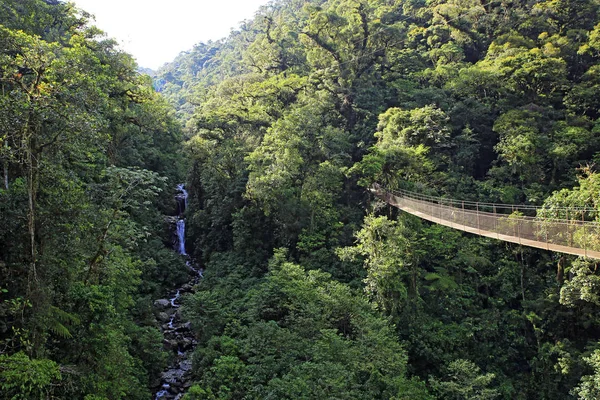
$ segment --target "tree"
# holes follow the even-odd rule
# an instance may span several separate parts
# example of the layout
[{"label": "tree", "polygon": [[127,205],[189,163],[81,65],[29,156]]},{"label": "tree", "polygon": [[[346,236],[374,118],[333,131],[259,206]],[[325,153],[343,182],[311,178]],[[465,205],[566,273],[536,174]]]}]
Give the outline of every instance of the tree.
[{"label": "tree", "polygon": [[378,217],[372,216],[365,219],[365,224],[363,228],[357,235],[358,242],[357,246],[340,250],[340,255],[347,259],[358,256],[364,257],[364,265],[367,270],[365,292],[389,315],[398,315],[401,308],[405,306],[408,300],[416,301],[419,295],[418,278],[420,274],[419,267],[419,260],[422,255],[421,251],[416,244],[409,227],[402,222],[388,220],[386,217]]},{"label": "tree", "polygon": [[588,400],[596,398],[600,395],[600,384],[599,380],[600,374],[600,350],[594,350],[594,352],[588,357],[583,358],[589,366],[593,368],[594,374],[583,376],[579,385],[572,390],[571,394],[578,396],[579,399],[584,400]]},{"label": "tree", "polygon": [[498,398],[499,394],[497,390],[490,387],[492,382],[495,377],[494,373],[482,374],[478,366],[467,360],[460,359],[454,361],[447,366],[447,376],[449,379],[445,381],[439,381],[436,379],[431,379],[431,384],[443,399],[464,400],[481,400],[494,399]]},{"label": "tree", "polygon": [[[150,89],[150,82],[136,73],[133,58],[116,49],[116,42],[104,39],[98,29],[87,25],[87,13],[76,10],[72,5],[54,1],[29,0],[21,2],[6,1],[0,4],[0,122],[7,128],[2,131],[0,155],[4,180],[0,194],[0,268],[8,283],[6,292],[2,291],[0,342],[6,355],[0,362],[0,382],[11,396],[16,391],[28,396],[83,397],[91,393],[108,397],[146,396],[151,362],[160,370],[164,359],[160,351],[148,361],[143,354],[161,344],[160,334],[153,319],[145,319],[132,310],[137,301],[142,303],[148,287],[162,289],[164,282],[149,282],[151,277],[140,277],[141,271],[165,261],[157,254],[164,238],[159,207],[171,195],[164,192],[166,178],[159,176],[157,171],[176,179],[181,170],[176,158],[179,148],[180,130],[167,107]],[[30,370],[31,374],[16,378],[23,368]],[[184,268],[181,259],[171,266]],[[158,200],[159,192],[167,195]]]}]

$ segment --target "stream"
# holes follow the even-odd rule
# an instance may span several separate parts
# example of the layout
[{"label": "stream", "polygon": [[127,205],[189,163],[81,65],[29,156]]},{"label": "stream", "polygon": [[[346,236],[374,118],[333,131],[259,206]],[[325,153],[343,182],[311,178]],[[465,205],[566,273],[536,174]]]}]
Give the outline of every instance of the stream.
[{"label": "stream", "polygon": [[180,299],[183,294],[193,292],[193,287],[198,284],[202,276],[203,270],[195,265],[186,252],[185,233],[185,220],[184,216],[187,206],[188,194],[183,183],[176,187],[178,192],[175,198],[177,202],[177,215],[175,224],[175,237],[174,250],[179,254],[187,258],[186,263],[190,271],[190,278],[188,282],[170,293],[169,298],[159,299],[154,302],[155,312],[158,320],[161,324],[161,330],[164,336],[163,343],[165,349],[170,352],[174,358],[170,365],[161,373],[159,386],[156,390],[155,400],[181,399],[191,384],[189,377],[192,365],[191,356],[197,343],[188,321],[182,320],[180,310]]}]

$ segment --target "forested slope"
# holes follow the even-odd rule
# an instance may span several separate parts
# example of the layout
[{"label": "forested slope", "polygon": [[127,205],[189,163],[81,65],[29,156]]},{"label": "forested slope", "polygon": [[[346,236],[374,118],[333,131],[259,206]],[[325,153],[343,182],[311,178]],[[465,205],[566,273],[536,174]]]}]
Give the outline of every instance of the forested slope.
[{"label": "forested slope", "polygon": [[150,379],[155,379],[166,363],[160,330],[152,313],[152,301],[168,288],[188,277],[184,262],[163,244],[171,241],[161,214],[170,213],[174,186],[182,178],[181,153],[181,130],[174,117],[174,110],[153,91],[150,79],[137,73],[134,61],[88,22],[88,15],[68,4],[51,0],[1,0],[0,5],[0,170],[3,178],[0,190],[0,399],[97,399],[150,398]]},{"label": "forested slope", "polygon": [[[600,280],[595,262],[476,237],[419,220],[375,201],[366,189],[372,183],[468,200],[545,205],[550,213],[564,206],[600,208],[600,178],[595,165],[600,153],[600,3],[588,0],[519,1],[277,0],[262,9],[226,39],[199,45],[159,71],[153,81],[138,74],[134,61],[91,25],[85,13],[56,0],[0,0],[0,367],[0,398],[150,399],[152,382],[167,360],[151,301],[186,279],[184,260],[165,247],[171,239],[162,215],[173,213],[172,189],[187,173],[189,249],[207,271],[195,294],[185,295],[183,310],[198,340],[187,399],[600,399]],[[600,246],[597,234],[587,239]],[[188,141],[182,156],[179,142]]]},{"label": "forested slope", "polygon": [[177,107],[188,134],[187,157],[193,163],[188,179],[191,201],[188,218],[195,255],[206,265],[206,278],[197,293],[187,299],[186,310],[202,342],[196,350],[194,372],[197,383],[188,394],[188,398],[291,398],[592,399],[600,397],[598,277],[596,263],[480,238],[424,222],[386,207],[370,198],[365,188],[372,183],[477,201],[598,208],[599,178],[594,165],[600,150],[599,96],[600,26],[598,1],[443,1],[343,0],[315,1],[284,0],[272,2],[225,40],[196,46],[159,72],[154,85]]}]

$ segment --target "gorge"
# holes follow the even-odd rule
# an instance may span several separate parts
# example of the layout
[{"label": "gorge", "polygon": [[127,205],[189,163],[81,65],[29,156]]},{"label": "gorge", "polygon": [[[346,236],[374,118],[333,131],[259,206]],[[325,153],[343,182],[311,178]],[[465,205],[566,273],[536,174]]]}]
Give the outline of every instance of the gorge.
[{"label": "gorge", "polygon": [[0,400],[67,399],[98,400],[376,399],[405,400],[595,400],[600,398],[600,270],[595,259],[600,253],[600,9],[598,0],[465,1],[445,0],[273,0],[224,38],[198,44],[149,76],[141,72],[134,59],[100,31],[86,12],[63,0],[0,0],[0,377]]},{"label": "gorge", "polygon": [[[187,293],[193,293],[194,288],[202,277],[202,269],[193,266],[193,262],[186,253],[185,232],[185,214],[187,210],[187,204],[188,194],[183,183],[176,186],[178,192],[175,198],[177,205],[177,221],[174,230],[176,234],[175,249],[179,255],[186,257],[186,265],[189,269],[189,281],[172,292],[173,298],[156,300],[154,304],[159,321],[163,322],[161,329],[164,338],[163,342],[165,348],[170,354],[170,365],[160,374],[160,386],[155,395],[155,400],[163,399],[167,400],[174,399],[179,400],[192,384],[190,374],[192,366],[191,355],[197,343],[195,336],[191,329],[191,323],[183,320],[179,311],[180,305],[180,297]],[[168,318],[168,323],[164,323]]]}]

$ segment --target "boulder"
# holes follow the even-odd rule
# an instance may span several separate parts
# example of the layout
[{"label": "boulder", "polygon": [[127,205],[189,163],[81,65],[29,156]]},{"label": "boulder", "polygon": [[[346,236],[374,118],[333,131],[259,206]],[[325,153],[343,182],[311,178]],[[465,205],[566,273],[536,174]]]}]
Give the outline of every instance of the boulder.
[{"label": "boulder", "polygon": [[181,339],[179,343],[181,347],[184,351],[188,350],[191,348],[193,343],[192,340],[186,337],[185,337]]},{"label": "boulder", "polygon": [[177,341],[166,339],[164,339],[163,342],[164,347],[168,350],[173,350],[171,349],[177,348],[178,345]]},{"label": "boulder", "polygon": [[154,302],[154,305],[156,308],[163,309],[170,307],[171,305],[170,301],[167,299],[159,299]]},{"label": "boulder", "polygon": [[193,286],[189,284],[185,283],[180,289],[181,292],[191,292],[193,290]]},{"label": "boulder", "polygon": [[179,332],[190,331],[191,329],[191,322],[187,322],[182,324],[176,327],[176,331]]},{"label": "boulder", "polygon": [[175,314],[177,309],[175,308],[169,308],[162,311],[164,312],[170,316],[174,314]]},{"label": "boulder", "polygon": [[159,312],[157,315],[157,319],[161,322],[169,322],[171,317],[170,316],[170,315],[164,312]]}]

